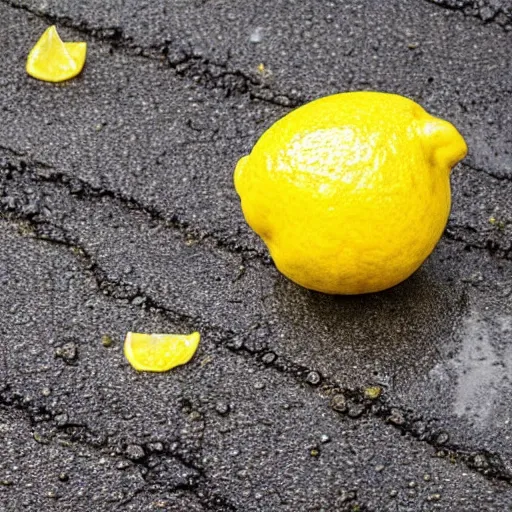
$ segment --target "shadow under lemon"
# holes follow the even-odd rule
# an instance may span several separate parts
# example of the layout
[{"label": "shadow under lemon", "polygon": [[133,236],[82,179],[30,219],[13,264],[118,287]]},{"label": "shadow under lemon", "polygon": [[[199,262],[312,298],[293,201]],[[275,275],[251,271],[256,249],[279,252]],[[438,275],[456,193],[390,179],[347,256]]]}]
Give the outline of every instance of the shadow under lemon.
[{"label": "shadow under lemon", "polygon": [[353,388],[374,383],[407,391],[411,383],[411,379],[416,380],[422,376],[427,379],[429,370],[455,348],[454,335],[467,308],[465,290],[455,286],[446,275],[447,268],[439,261],[439,255],[433,255],[417,272],[400,284],[383,292],[351,296],[329,295],[311,291],[297,285],[280,275],[276,282],[272,300],[277,324],[272,330],[280,334],[279,351],[288,358],[309,368],[319,371],[345,386]]}]

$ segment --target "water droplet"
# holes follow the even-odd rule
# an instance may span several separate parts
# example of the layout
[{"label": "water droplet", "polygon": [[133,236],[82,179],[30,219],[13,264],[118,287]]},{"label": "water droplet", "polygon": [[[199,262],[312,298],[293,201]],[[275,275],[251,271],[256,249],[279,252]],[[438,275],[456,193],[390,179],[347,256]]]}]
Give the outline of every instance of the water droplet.
[{"label": "water droplet", "polygon": [[256,27],[251,34],[249,39],[251,43],[255,44],[260,43],[263,39],[263,28],[261,27]]}]

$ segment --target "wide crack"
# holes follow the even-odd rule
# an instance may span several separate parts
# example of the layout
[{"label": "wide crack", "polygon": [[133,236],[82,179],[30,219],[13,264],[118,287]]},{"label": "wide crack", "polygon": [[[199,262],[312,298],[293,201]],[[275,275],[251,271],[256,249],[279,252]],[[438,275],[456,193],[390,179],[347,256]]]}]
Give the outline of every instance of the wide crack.
[{"label": "wide crack", "polygon": [[[62,424],[59,419],[63,412],[56,413],[48,408],[41,400],[28,400],[20,393],[12,390],[8,383],[4,383],[0,393],[0,409],[14,409],[21,412],[33,431],[34,440],[41,444],[57,444],[63,447],[67,447],[78,444],[87,447],[105,456],[114,453],[117,461],[125,466],[133,465],[137,467],[144,480],[144,485],[133,490],[118,504],[127,504],[139,494],[148,490],[152,492],[159,491],[173,492],[184,491],[192,493],[202,505],[210,510],[222,512],[236,512],[236,508],[222,495],[210,491],[211,485],[208,477],[201,463],[201,445],[192,453],[183,449],[181,440],[170,442],[149,442],[138,445],[144,454],[135,460],[128,455],[127,443],[122,440],[110,440],[105,436],[94,432],[85,425],[80,425],[69,422]],[[165,470],[161,470],[168,458],[178,462],[186,472],[184,476],[180,474],[180,479],[165,478]],[[191,404],[183,403],[182,413],[187,415]]]},{"label": "wide crack", "polygon": [[[21,177],[27,177],[34,186],[46,183],[54,185],[77,200],[95,202],[107,198],[128,211],[141,213],[147,216],[149,220],[163,228],[179,233],[183,239],[190,243],[208,243],[214,248],[243,256],[246,262],[257,257],[265,266],[271,263],[266,253],[245,247],[236,242],[217,237],[214,233],[207,233],[192,225],[175,214],[166,217],[156,208],[143,203],[133,197],[125,195],[117,191],[95,186],[79,178],[71,177],[64,173],[57,171],[51,166],[43,162],[30,160],[24,154],[0,145],[0,150],[7,154],[9,158],[5,162],[0,161],[0,172],[4,172],[0,177],[0,196],[1,210],[5,213],[12,209],[8,199],[1,193],[7,180],[14,180],[18,179],[13,173],[17,173]],[[41,213],[36,209],[29,214],[32,217]],[[52,228],[58,229],[57,225]]]}]

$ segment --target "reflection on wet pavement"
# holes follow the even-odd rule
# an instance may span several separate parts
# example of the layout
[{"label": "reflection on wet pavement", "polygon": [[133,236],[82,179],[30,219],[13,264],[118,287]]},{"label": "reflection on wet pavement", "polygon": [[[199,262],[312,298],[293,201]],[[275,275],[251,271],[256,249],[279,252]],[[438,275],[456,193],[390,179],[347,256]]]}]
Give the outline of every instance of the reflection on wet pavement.
[{"label": "reflection on wet pavement", "polygon": [[[507,346],[501,355],[493,342],[498,335],[502,336],[501,343],[507,335],[510,337],[512,317],[501,317],[492,322],[486,321],[477,310],[472,310],[469,316],[465,320],[461,336],[462,342],[461,350],[450,364],[457,375],[457,381],[454,406],[454,411],[457,416],[465,416],[471,419],[476,426],[485,426],[496,416],[501,416],[498,408],[500,397],[510,386],[510,381],[508,375],[512,361],[512,345]],[[509,417],[504,421],[509,424]]]},{"label": "reflection on wet pavement", "polygon": [[[499,432],[506,433],[510,425],[510,409],[505,403],[512,390],[510,372],[512,364],[512,316],[504,314],[494,315],[490,306],[476,303],[470,307],[457,336],[460,340],[460,347],[453,358],[439,363],[431,370],[430,375],[433,382],[441,385],[450,397],[452,413],[460,420],[465,421],[471,430],[486,432]],[[443,398],[448,399],[447,394]]]}]

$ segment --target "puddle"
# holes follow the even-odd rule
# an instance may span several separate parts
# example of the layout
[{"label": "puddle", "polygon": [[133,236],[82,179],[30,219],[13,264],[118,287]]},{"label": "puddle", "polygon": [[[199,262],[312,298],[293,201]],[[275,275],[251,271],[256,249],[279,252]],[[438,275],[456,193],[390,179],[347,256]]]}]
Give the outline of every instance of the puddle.
[{"label": "puddle", "polygon": [[455,357],[449,361],[436,366],[431,372],[431,378],[439,380],[455,380],[453,411],[457,417],[464,417],[474,426],[480,429],[508,425],[510,421],[510,408],[507,403],[512,389],[510,375],[512,367],[512,316],[501,316],[493,317],[491,313],[472,308],[463,322],[460,336],[461,346]]}]

